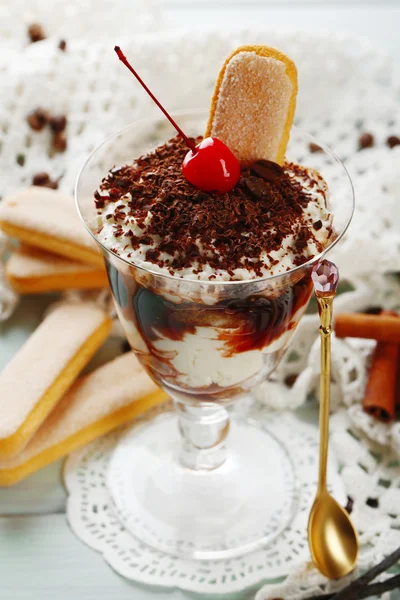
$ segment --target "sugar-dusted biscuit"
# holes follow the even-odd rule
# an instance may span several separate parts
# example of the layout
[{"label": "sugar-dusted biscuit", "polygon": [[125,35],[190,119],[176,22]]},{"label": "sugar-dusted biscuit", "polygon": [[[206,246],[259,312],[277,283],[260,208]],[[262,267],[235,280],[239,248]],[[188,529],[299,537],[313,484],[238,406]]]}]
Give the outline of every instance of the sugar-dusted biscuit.
[{"label": "sugar-dusted biscuit", "polygon": [[205,136],[217,137],[228,146],[242,164],[246,164],[262,159],[283,163],[293,121],[297,94],[297,70],[293,62],[284,54],[267,46],[256,45],[239,47],[227,57],[218,76],[212,100],[209,119]]},{"label": "sugar-dusted biscuit", "polygon": [[22,450],[55,406],[108,335],[111,328],[111,321],[104,312],[93,302],[70,303],[65,302],[54,309],[43,321],[0,373],[0,456],[11,456]]},{"label": "sugar-dusted biscuit", "polygon": [[166,393],[156,386],[140,365],[132,352],[119,357],[76,381],[47,419],[23,451],[16,456],[8,459],[0,459],[0,485],[7,486],[15,483],[48,464],[53,462],[151,408],[167,398]]},{"label": "sugar-dusted biscuit", "polygon": [[103,258],[95,242],[85,228],[79,217],[73,198],[56,190],[34,186],[16,192],[4,198],[0,203],[0,227],[6,234],[19,240],[31,246],[38,247],[69,259],[98,266],[103,266]]},{"label": "sugar-dusted biscuit", "polygon": [[37,248],[23,245],[12,253],[6,265],[6,275],[13,289],[20,294],[30,294],[71,289],[96,289],[108,286],[106,268],[75,262]]}]

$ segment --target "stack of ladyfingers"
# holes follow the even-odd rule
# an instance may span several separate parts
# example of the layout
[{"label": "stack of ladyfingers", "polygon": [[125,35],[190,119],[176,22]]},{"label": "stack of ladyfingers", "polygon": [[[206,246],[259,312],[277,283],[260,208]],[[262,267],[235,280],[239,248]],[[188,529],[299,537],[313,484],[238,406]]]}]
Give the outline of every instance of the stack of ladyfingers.
[{"label": "stack of ladyfingers", "polygon": [[0,227],[6,234],[20,242],[20,246],[11,255],[6,266],[6,273],[12,287],[20,294],[27,294],[70,289],[95,289],[107,286],[107,279],[102,257],[94,241],[81,222],[72,198],[58,191],[42,187],[29,187],[6,197],[0,204]]},{"label": "stack of ladyfingers", "polygon": [[[21,348],[0,373],[0,486],[14,484],[31,473],[129,420],[167,397],[145,373],[132,352],[123,355],[87,375],[81,375],[82,370],[109,335],[112,323],[109,316],[92,301],[63,301],[55,306]],[[8,196],[0,204],[0,229],[20,243],[7,261],[6,270],[10,284],[18,293],[27,294],[70,289],[91,289],[107,287],[107,278],[101,254],[78,217],[73,199],[60,192],[40,187],[31,187]]]},{"label": "stack of ladyfingers", "polygon": [[138,413],[143,412],[167,397],[152,381],[139,364],[132,352],[126,353],[87,375],[78,377],[82,370],[107,337],[111,328],[111,320],[97,305],[89,301],[74,303],[64,301],[56,306],[43,321],[0,374],[0,485],[11,485],[38,469],[133,418]]}]

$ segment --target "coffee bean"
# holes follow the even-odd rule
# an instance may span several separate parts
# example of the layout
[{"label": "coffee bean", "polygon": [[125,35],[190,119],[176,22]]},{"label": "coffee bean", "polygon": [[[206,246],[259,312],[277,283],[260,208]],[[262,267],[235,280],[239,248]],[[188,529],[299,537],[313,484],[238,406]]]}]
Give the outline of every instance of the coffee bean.
[{"label": "coffee bean", "polygon": [[359,138],[359,148],[360,150],[372,147],[374,146],[374,138],[372,134],[368,132],[364,132]]},{"label": "coffee bean", "polygon": [[39,107],[37,108],[29,114],[28,113],[27,120],[29,125],[33,130],[38,131],[42,130],[47,123],[49,118],[49,115],[47,111]]},{"label": "coffee bean", "polygon": [[315,153],[322,152],[323,150],[320,146],[312,142],[310,142],[309,145],[309,150],[311,153]]},{"label": "coffee bean", "polygon": [[49,124],[51,128],[55,133],[63,131],[66,127],[67,123],[67,119],[65,115],[58,115],[56,116],[51,116],[49,120]]},{"label": "coffee bean", "polygon": [[251,169],[256,175],[264,180],[272,183],[283,175],[283,171],[282,167],[278,164],[272,161],[266,160],[260,160],[255,162],[251,165]]},{"label": "coffee bean", "polygon": [[65,134],[61,131],[57,132],[56,132],[53,138],[52,145],[53,149],[58,152],[63,152],[66,150],[67,146],[67,139]]},{"label": "coffee bean", "polygon": [[34,43],[42,40],[46,38],[43,28],[40,24],[36,23],[32,24],[28,27],[28,35],[30,39],[31,42]]},{"label": "coffee bean", "polygon": [[50,182],[50,177],[48,173],[44,172],[39,172],[33,176],[32,183],[35,186],[43,186]]},{"label": "coffee bean", "polygon": [[386,141],[386,143],[390,148],[394,148],[395,146],[400,145],[400,138],[397,136],[392,135],[394,136],[389,136]]}]

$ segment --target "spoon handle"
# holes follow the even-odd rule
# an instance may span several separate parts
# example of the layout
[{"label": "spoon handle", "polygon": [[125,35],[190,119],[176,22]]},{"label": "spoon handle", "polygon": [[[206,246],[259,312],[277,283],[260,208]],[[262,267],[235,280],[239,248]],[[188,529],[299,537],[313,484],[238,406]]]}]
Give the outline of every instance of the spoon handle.
[{"label": "spoon handle", "polygon": [[319,465],[318,494],[326,489],[326,485],[329,432],[330,394],[331,349],[331,331],[333,300],[336,292],[331,292],[326,294],[316,291],[315,294],[319,306],[320,320],[321,356],[320,397],[320,434]]}]

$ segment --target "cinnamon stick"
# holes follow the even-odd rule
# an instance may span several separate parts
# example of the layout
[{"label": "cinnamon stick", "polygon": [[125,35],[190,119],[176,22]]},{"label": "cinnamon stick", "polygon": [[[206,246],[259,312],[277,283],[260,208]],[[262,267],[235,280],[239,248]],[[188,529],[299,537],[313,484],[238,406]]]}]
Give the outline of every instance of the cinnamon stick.
[{"label": "cinnamon stick", "polygon": [[353,337],[374,339],[378,341],[382,341],[400,343],[400,320],[398,316],[393,313],[384,312],[379,315],[370,315],[358,313],[347,313],[337,314],[334,326],[335,332],[337,337]]},{"label": "cinnamon stick", "polygon": [[[379,420],[385,423],[392,421],[395,417],[396,410],[398,373],[399,356],[399,345],[392,341],[378,341],[373,357],[366,389],[363,401],[363,407],[364,411]],[[376,323],[385,324],[389,320],[397,326],[400,322],[399,315],[392,311],[383,311],[376,316],[366,315],[345,315],[347,323],[351,322],[350,316],[355,317],[367,317],[367,321],[371,323],[371,317]],[[342,327],[343,321],[339,320],[339,331],[342,331]],[[376,329],[375,333],[384,330],[380,330],[381,324]],[[382,325],[390,330],[390,325]]]},{"label": "cinnamon stick", "polygon": [[390,342],[378,342],[373,357],[366,389],[363,401],[363,410],[381,422],[388,423],[395,418],[396,406],[396,390],[397,368],[399,353],[399,348],[398,344]]}]

